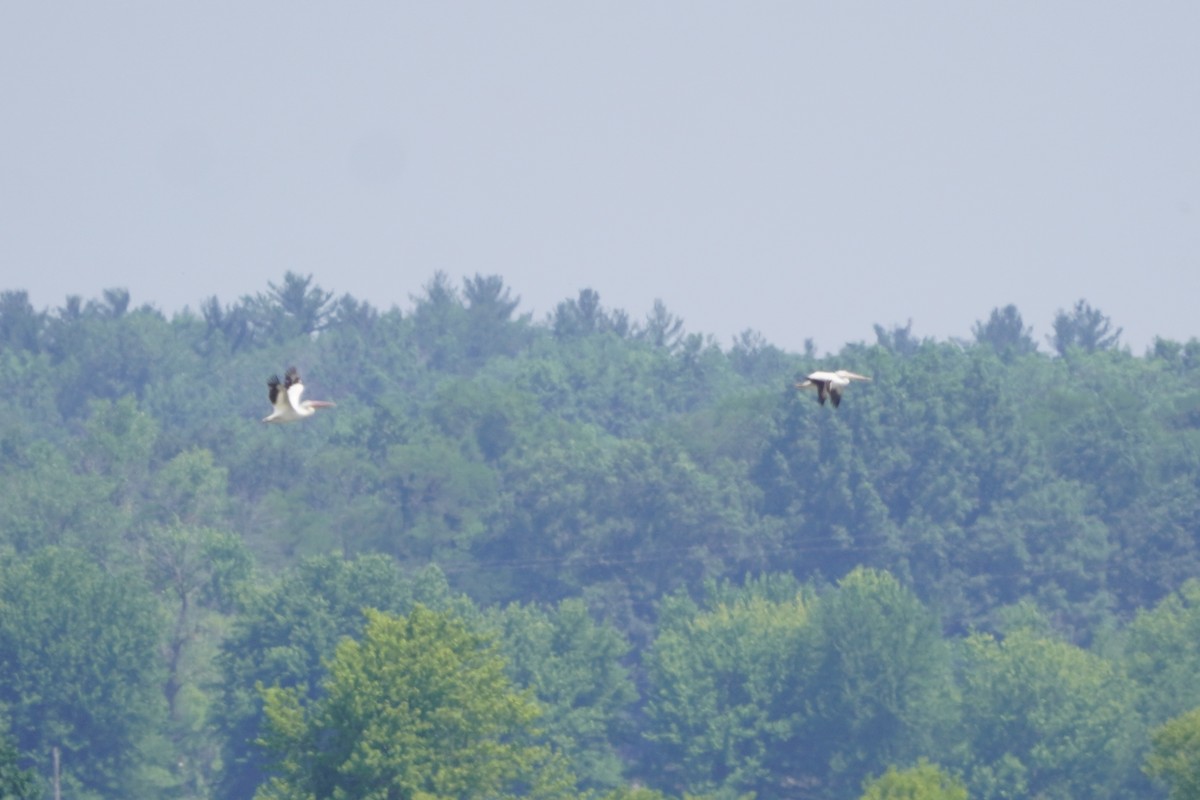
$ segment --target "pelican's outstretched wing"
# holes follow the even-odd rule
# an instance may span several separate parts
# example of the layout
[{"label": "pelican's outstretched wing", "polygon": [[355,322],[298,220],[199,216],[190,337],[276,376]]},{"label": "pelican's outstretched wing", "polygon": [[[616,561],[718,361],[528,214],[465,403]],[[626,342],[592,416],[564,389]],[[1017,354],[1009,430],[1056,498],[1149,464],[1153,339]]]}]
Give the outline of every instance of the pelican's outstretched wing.
[{"label": "pelican's outstretched wing", "polygon": [[286,399],[293,412],[299,412],[300,409],[301,397],[304,391],[304,386],[302,380],[294,366],[288,368],[285,374]]},{"label": "pelican's outstretched wing", "polygon": [[295,416],[292,406],[289,400],[287,383],[280,381],[277,375],[273,375],[267,380],[268,390],[268,398],[272,406],[272,412],[262,422],[276,422],[287,421]]},{"label": "pelican's outstretched wing", "polygon": [[826,393],[828,378],[832,373],[814,372],[806,377],[803,381],[794,383],[796,388],[803,389],[810,389],[815,388],[817,391],[817,398],[820,404],[824,404],[826,400]]},{"label": "pelican's outstretched wing", "polygon": [[827,398],[832,401],[832,405],[836,408],[840,405],[843,393],[853,380],[870,381],[868,377],[844,370],[839,370],[831,372],[822,370],[810,373],[804,381],[795,383],[796,388],[806,389],[815,387],[817,391],[817,398],[820,404],[824,405]]},{"label": "pelican's outstretched wing", "polygon": [[287,384],[280,381],[277,375],[272,375],[267,383],[268,387],[268,395],[271,405],[278,411],[283,411],[289,408],[289,401],[287,391]]}]

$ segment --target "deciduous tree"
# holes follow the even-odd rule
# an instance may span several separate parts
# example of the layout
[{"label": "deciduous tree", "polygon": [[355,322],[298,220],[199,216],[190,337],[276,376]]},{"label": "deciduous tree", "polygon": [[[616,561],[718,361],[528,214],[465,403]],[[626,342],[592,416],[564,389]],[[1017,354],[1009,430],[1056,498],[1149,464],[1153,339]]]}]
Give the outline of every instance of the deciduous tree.
[{"label": "deciduous tree", "polygon": [[630,715],[637,692],[622,661],[630,648],[627,642],[611,625],[594,622],[581,599],[569,599],[548,610],[532,605],[511,605],[490,615],[492,622],[498,627],[500,650],[506,658],[508,672],[518,687],[531,689],[544,708],[544,715],[539,723],[551,743],[570,760],[584,788],[613,788],[622,782],[624,767],[616,746],[630,735]]},{"label": "deciduous tree", "polygon": [[968,800],[967,788],[956,778],[948,774],[936,765],[922,759],[916,766],[901,770],[891,767],[881,776],[868,783],[860,800]]},{"label": "deciduous tree", "polygon": [[418,604],[404,618],[370,610],[360,640],[344,639],[330,660],[319,698],[308,700],[296,689],[270,688],[263,690],[268,724],[263,740],[275,759],[274,777],[255,794],[261,800],[321,797],[349,800],[387,800],[391,798],[572,798],[573,780],[561,759],[537,740],[534,724],[540,712],[535,700],[513,689],[496,648],[451,613],[432,611]]},{"label": "deciduous tree", "polygon": [[248,599],[221,648],[218,658],[221,672],[220,689],[212,716],[225,742],[219,788],[223,797],[249,798],[263,779],[264,753],[256,743],[263,733],[263,712],[258,685],[295,689],[308,701],[317,697],[324,672],[323,661],[331,657],[341,637],[360,635],[364,622],[363,607],[405,614],[417,600],[432,608],[463,608],[461,600],[452,595],[441,572],[432,567],[406,580],[391,560],[375,554],[347,561],[334,557],[309,558],[287,572],[259,594]]},{"label": "deciduous tree", "polygon": [[910,761],[941,748],[953,725],[949,654],[936,617],[907,589],[888,573],[858,568],[840,582],[835,590],[821,597],[813,612],[818,663],[803,705],[810,710],[804,722],[798,752],[807,751],[821,760],[828,797],[848,796],[869,774],[878,774],[888,765]]},{"label": "deciduous tree", "polygon": [[814,664],[808,605],[798,592],[784,600],[770,600],[766,583],[700,611],[682,594],[668,599],[663,610],[660,632],[647,656],[648,695],[646,736],[653,744],[646,777],[671,791],[778,794],[788,783],[810,779],[812,765],[803,749],[790,746],[796,734],[797,697],[806,693]]},{"label": "deciduous tree", "polygon": [[1149,776],[1168,784],[1170,800],[1194,800],[1200,796],[1200,707],[1170,720],[1151,733],[1152,749],[1146,760],[1145,770]]},{"label": "deciduous tree", "polygon": [[962,708],[967,753],[965,774],[972,796],[984,799],[1020,796],[1113,798],[1125,796],[1137,776],[1135,743],[1142,732],[1134,706],[1133,687],[1113,664],[1066,642],[1043,638],[1024,629],[1014,631],[1001,641],[983,634],[967,638],[963,653]]},{"label": "deciduous tree", "polygon": [[108,574],[80,551],[49,548],[21,560],[9,557],[0,562],[0,704],[7,709],[19,751],[30,755],[42,775],[50,775],[51,750],[59,749],[67,786],[109,797],[145,796],[143,746],[165,719],[161,690],[162,668],[155,654],[164,630],[152,595],[142,582],[130,574]]}]

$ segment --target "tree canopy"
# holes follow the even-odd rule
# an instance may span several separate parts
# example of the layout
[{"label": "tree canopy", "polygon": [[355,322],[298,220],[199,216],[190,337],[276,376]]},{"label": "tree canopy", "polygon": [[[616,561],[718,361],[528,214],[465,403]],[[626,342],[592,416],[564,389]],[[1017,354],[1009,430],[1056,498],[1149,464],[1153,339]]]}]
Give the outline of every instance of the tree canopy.
[{"label": "tree canopy", "polygon": [[[119,287],[39,310],[21,290],[0,291],[0,371],[5,377],[6,411],[0,426],[0,730],[11,731],[11,748],[0,747],[0,781],[83,797],[247,800],[260,796],[373,796],[380,783],[450,796],[577,792],[597,797],[836,798],[967,791],[972,798],[1017,796],[1164,797],[1192,774],[1188,709],[1200,704],[1200,343],[1159,340],[1141,356],[1121,344],[1119,325],[1083,300],[1065,307],[1038,335],[1013,304],[991,309],[962,341],[918,336],[913,324],[883,326],[832,353],[786,352],[749,329],[727,344],[690,329],[663,299],[639,319],[584,288],[537,320],[499,275],[434,273],[403,308],[379,308],[291,271],[250,297],[212,298],[168,316]],[[336,400],[337,408],[292,426],[262,426],[268,376],[296,364],[311,395]],[[871,376],[835,410],[794,389],[799,376],[839,367]],[[447,723],[399,752],[392,745],[423,708]],[[440,684],[421,669],[454,663],[474,678]],[[458,762],[441,736],[466,736]],[[473,720],[473,740],[452,720]]]},{"label": "tree canopy", "polygon": [[487,797],[569,798],[572,778],[550,748],[537,743],[533,725],[540,713],[536,702],[513,688],[496,649],[449,613],[432,611],[418,605],[404,618],[369,609],[361,640],[343,639],[330,662],[320,697],[306,704],[297,689],[264,688],[267,729],[263,742],[276,759],[276,774],[255,796],[264,800],[317,797],[381,800],[400,797],[445,798]]}]

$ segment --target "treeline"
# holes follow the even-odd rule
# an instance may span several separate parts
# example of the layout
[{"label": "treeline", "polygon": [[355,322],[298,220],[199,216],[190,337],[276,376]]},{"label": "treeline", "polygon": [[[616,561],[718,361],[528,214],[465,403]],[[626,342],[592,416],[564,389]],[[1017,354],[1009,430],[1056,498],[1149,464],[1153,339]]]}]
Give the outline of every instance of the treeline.
[{"label": "treeline", "polygon": [[[686,329],[662,303],[637,321],[585,290],[535,322],[499,277],[432,278],[408,310],[382,310],[291,273],[259,295],[166,316],[121,290],[39,311],[22,291],[0,292],[0,365],[7,409],[0,427],[0,732],[0,794],[165,798],[508,796],[847,798],[918,787],[928,797],[1162,797],[1200,763],[1186,745],[1199,730],[1200,610],[1200,492],[1200,342],[1159,341],[1140,357],[1121,347],[1119,328],[1083,300],[1056,316],[1043,350],[1013,306],[993,310],[964,342],[921,339],[909,327],[875,327],[875,343],[846,345],[834,356],[784,352],[748,331],[727,347]],[[294,363],[311,396],[339,406],[295,426],[265,426],[267,377]],[[873,377],[832,410],[792,386],[814,368],[847,368]]]}]

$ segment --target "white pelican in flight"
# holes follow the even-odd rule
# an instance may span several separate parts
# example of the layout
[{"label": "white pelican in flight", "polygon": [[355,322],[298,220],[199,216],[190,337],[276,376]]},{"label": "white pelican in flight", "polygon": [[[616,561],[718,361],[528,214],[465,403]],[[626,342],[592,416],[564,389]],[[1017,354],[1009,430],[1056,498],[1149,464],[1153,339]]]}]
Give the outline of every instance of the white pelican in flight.
[{"label": "white pelican in flight", "polygon": [[304,389],[303,383],[295,367],[288,367],[282,383],[276,374],[268,380],[269,398],[273,408],[273,412],[261,421],[278,423],[291,422],[311,416],[319,408],[334,407],[335,403],[327,401],[301,400]]},{"label": "white pelican in flight", "polygon": [[850,385],[851,381],[870,381],[870,378],[844,370],[838,370],[833,372],[823,371],[817,371],[809,374],[803,382],[796,382],[795,387],[803,389],[816,388],[818,394],[817,398],[820,404],[824,405],[827,394],[835,408],[840,405],[842,392]]}]

